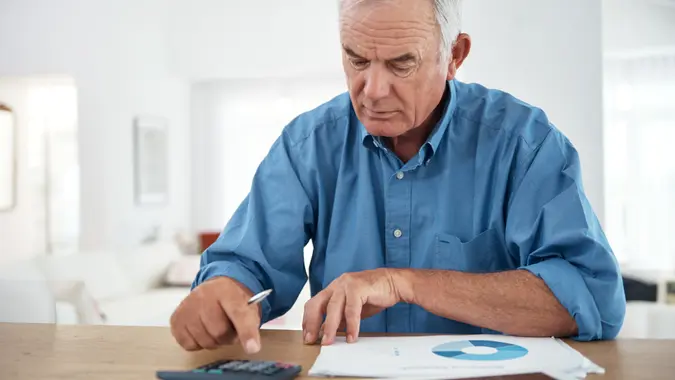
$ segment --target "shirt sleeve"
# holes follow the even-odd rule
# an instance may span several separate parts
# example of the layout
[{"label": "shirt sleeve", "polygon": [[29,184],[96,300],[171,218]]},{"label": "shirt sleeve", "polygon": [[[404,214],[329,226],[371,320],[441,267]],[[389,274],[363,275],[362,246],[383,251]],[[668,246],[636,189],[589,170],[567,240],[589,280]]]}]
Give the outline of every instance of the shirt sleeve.
[{"label": "shirt sleeve", "polygon": [[601,226],[584,192],[578,154],[572,145],[559,131],[552,129],[545,139],[522,164],[525,169],[517,188],[511,195],[506,224],[506,240],[509,251],[520,258],[521,269],[527,270],[542,279],[578,324],[578,335],[571,338],[584,341],[610,339],[616,337],[623,323],[626,306],[624,289],[618,263],[604,234]]},{"label": "shirt sleeve", "polygon": [[192,285],[193,289],[205,281],[218,276],[226,276],[239,281],[254,293],[273,288],[273,293],[262,302],[262,324],[286,313],[293,305],[307,280],[303,250],[312,235],[314,214],[308,191],[301,180],[302,174],[306,172],[301,163],[293,157],[293,144],[285,133],[281,135],[259,166],[254,176],[249,193],[235,212],[214,244],[202,253],[200,269]]}]

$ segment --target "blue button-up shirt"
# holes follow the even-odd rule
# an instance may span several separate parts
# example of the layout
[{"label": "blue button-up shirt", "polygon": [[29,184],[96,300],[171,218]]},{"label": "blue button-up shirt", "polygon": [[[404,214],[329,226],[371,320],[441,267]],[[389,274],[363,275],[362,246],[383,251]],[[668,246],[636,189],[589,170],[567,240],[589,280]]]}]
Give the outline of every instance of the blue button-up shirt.
[{"label": "blue button-up shirt", "polygon": [[[569,140],[553,126],[542,111],[503,92],[449,80],[443,116],[415,158],[403,163],[379,138],[369,135],[354,113],[348,94],[343,94],[289,122],[258,168],[248,194],[220,235],[219,239],[203,253],[201,267],[193,287],[214,276],[229,276],[241,282],[255,293],[270,288],[275,290],[263,303],[263,323],[284,314],[291,308],[308,279],[313,296],[344,273],[384,267],[447,270],[479,273],[523,269],[540,277],[577,322],[580,340],[615,338],[625,315],[625,297],[618,265],[582,187],[579,157]],[[415,305],[401,303],[362,322],[361,332],[461,333],[466,334],[491,332],[484,329],[434,315]],[[303,249],[311,239],[314,249],[308,272],[304,267]]]}]

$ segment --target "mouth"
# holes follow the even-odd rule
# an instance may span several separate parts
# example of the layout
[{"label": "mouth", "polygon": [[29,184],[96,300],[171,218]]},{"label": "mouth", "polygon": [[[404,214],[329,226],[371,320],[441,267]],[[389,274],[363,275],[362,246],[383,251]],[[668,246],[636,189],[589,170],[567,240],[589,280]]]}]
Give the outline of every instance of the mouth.
[{"label": "mouth", "polygon": [[363,107],[364,112],[369,118],[379,120],[386,120],[390,119],[395,116],[398,112],[396,111],[374,110],[372,110],[366,107]]}]

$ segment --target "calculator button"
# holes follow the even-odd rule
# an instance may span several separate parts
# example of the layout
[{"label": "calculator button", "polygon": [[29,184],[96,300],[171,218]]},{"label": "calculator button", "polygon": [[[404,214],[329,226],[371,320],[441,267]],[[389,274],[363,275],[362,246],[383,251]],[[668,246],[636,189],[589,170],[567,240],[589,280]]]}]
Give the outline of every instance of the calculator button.
[{"label": "calculator button", "polygon": [[268,375],[272,375],[282,370],[283,369],[276,366],[272,366],[262,371],[263,374]]},{"label": "calculator button", "polygon": [[209,372],[207,373],[212,374],[223,374],[223,370],[217,369],[212,369],[207,371]]},{"label": "calculator button", "polygon": [[242,363],[237,367],[237,371],[242,371],[251,372],[251,369],[256,365],[252,363]]},{"label": "calculator button", "polygon": [[239,366],[240,366],[242,362],[240,361],[232,361],[228,362],[219,366],[218,368],[220,369],[227,370],[231,370],[235,369]]},{"label": "calculator button", "polygon": [[271,366],[269,365],[271,364],[264,362],[260,362],[262,363],[257,363],[253,366],[250,369],[251,372],[259,372]]},{"label": "calculator button", "polygon": [[220,367],[220,369],[230,370],[231,371],[237,371],[239,367],[240,367],[246,364],[245,363],[241,361],[237,360],[234,360]]},{"label": "calculator button", "polygon": [[251,365],[247,370],[247,371],[252,373],[259,372],[259,371],[261,368],[260,364],[254,364],[256,365]]},{"label": "calculator button", "polygon": [[228,362],[229,361],[216,361],[218,362],[211,363],[205,366],[201,367],[201,369],[206,369],[206,370],[222,368],[220,367]]},{"label": "calculator button", "polygon": [[251,368],[255,365],[251,363],[242,363],[233,369],[240,371],[245,371],[250,372]]}]

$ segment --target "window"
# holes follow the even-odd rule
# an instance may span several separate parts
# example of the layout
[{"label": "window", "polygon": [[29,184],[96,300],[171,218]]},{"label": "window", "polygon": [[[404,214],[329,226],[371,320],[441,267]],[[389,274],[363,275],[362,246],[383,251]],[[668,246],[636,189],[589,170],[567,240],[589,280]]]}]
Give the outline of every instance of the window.
[{"label": "window", "polygon": [[671,237],[675,229],[675,50],[607,56],[605,63],[605,157],[606,227],[608,237],[621,263],[631,269],[650,270],[675,270],[675,240]]}]

